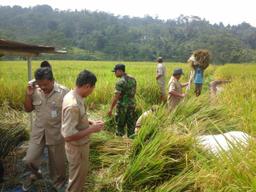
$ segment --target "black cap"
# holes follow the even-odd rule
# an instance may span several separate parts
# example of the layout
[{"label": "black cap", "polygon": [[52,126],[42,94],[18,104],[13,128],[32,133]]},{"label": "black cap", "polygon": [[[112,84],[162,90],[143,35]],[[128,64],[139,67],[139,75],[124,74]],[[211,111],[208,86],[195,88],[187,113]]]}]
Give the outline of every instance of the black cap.
[{"label": "black cap", "polygon": [[113,70],[111,71],[114,72],[117,70],[123,70],[121,71],[125,72],[125,65],[123,64],[116,64]]},{"label": "black cap", "polygon": [[184,74],[182,69],[180,68],[176,68],[175,70],[174,68],[173,75],[183,75]]},{"label": "black cap", "polygon": [[158,57],[157,60],[157,62],[162,63],[163,62],[163,58],[162,57]]}]

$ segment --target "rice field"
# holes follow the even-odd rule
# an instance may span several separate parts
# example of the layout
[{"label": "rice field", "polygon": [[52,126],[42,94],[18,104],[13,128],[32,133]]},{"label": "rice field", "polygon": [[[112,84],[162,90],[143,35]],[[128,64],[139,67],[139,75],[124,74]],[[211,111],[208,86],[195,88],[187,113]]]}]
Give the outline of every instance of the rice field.
[{"label": "rice field", "polygon": [[[95,61],[51,61],[55,78],[57,82],[70,88],[74,87],[77,74],[83,69],[87,69],[95,73],[98,79],[96,86],[96,89],[93,94],[88,100],[89,105],[102,105],[108,104],[113,94],[116,78],[112,71],[114,65],[119,62],[113,62],[107,61],[103,62]],[[7,100],[12,107],[16,109],[22,109],[22,103],[27,82],[27,65],[25,61],[0,61],[0,84],[1,88],[0,99],[0,103]],[[155,79],[155,64],[148,62],[125,62],[127,73],[133,75],[137,80],[138,85],[137,94],[137,99],[145,105],[150,105],[156,103],[159,96],[157,90],[158,88]],[[186,81],[190,67],[180,63],[166,63],[167,69],[167,81],[168,81],[174,68],[179,66],[184,68],[186,76],[182,80]],[[34,71],[39,67],[40,63],[38,60],[33,62],[32,70]],[[206,71],[206,75],[210,74],[216,68],[212,67]]]},{"label": "rice field", "polygon": [[[128,192],[135,191],[163,192],[200,191],[204,192],[227,191],[256,191],[256,166],[255,162],[256,152],[254,139],[250,140],[248,146],[235,147],[228,153],[224,153],[217,156],[201,149],[195,140],[196,136],[207,134],[217,134],[233,130],[246,132],[252,136],[256,135],[256,64],[229,64],[222,66],[211,66],[205,70],[205,82],[202,95],[198,98],[194,97],[193,90],[189,91],[188,97],[170,114],[162,104],[158,111],[146,118],[140,131],[136,138],[132,140],[113,136],[114,124],[113,119],[106,118],[107,109],[114,91],[115,77],[111,70],[117,62],[71,61],[51,61],[56,81],[70,88],[73,87],[77,74],[85,68],[95,73],[98,79],[94,93],[87,99],[87,103],[90,108],[89,115],[93,118],[97,117],[106,120],[106,130],[93,136],[91,140],[91,166],[89,182],[84,185],[90,191]],[[27,123],[22,105],[27,81],[27,68],[25,61],[0,61],[0,98],[1,112],[0,121],[6,123],[16,122],[25,127]],[[128,73],[135,77],[139,83],[136,97],[138,115],[154,104],[160,104],[158,89],[155,79],[155,64],[151,62],[124,62]],[[232,80],[230,84],[225,85],[224,90],[214,101],[210,101],[208,86],[209,82],[215,79],[227,79]],[[165,63],[167,68],[167,83],[171,75],[172,70],[176,67],[183,67],[185,75],[180,82],[186,82],[190,68],[186,64],[178,63]],[[39,65],[40,61],[33,61],[33,72]]]}]

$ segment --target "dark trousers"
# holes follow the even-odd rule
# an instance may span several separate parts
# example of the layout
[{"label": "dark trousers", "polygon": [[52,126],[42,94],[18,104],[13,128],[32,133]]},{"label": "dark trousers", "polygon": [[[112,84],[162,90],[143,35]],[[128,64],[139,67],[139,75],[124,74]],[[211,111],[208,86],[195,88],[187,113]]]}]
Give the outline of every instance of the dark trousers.
[{"label": "dark trousers", "polygon": [[202,84],[195,83],[195,90],[196,96],[199,96],[201,94],[202,88]]},{"label": "dark trousers", "polygon": [[121,136],[125,135],[125,127],[127,124],[127,136],[129,137],[134,134],[136,120],[135,107],[128,107],[118,106],[117,105],[115,118],[117,126],[116,135]]}]

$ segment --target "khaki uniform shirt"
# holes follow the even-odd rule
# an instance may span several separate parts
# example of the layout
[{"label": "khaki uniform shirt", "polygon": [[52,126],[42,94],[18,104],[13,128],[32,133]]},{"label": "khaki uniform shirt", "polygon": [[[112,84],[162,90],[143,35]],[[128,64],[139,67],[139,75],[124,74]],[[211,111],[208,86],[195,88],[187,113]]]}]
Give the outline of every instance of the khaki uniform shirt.
[{"label": "khaki uniform shirt", "polygon": [[31,143],[40,144],[45,140],[45,145],[55,145],[64,142],[63,138],[60,131],[61,129],[61,112],[62,102],[64,97],[69,90],[65,87],[56,83],[55,82],[52,92],[47,95],[45,95],[43,91],[38,87],[35,90],[32,96],[32,102],[34,109],[35,115],[35,119],[33,123],[30,139]]},{"label": "khaki uniform shirt", "polygon": [[[83,98],[77,94],[74,90],[72,90],[64,97],[62,107],[62,125],[61,132],[64,137],[68,137],[73,135],[77,133],[82,130],[87,129],[89,126],[89,121],[86,112],[86,106],[85,106]],[[86,144],[90,141],[89,140],[88,136],[85,136],[85,137],[77,141],[73,141],[69,142],[70,144],[77,145],[82,145]]]},{"label": "khaki uniform shirt", "polygon": [[157,75],[157,76],[161,75],[159,79],[157,80],[158,84],[164,86],[165,84],[165,75],[166,71],[165,67],[163,63],[158,63],[157,66],[157,73],[156,71]]},{"label": "khaki uniform shirt", "polygon": [[182,93],[182,86],[180,82],[175,78],[172,76],[169,82],[169,88],[168,101],[168,105],[170,109],[172,109],[180,102],[182,98],[175,96],[170,94],[171,91],[175,91],[179,93]]}]

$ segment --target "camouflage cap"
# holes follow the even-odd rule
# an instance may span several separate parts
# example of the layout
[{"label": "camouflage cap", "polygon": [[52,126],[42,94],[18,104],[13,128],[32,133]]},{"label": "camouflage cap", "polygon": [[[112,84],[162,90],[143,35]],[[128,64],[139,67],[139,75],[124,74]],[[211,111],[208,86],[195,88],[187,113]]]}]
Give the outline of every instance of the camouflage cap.
[{"label": "camouflage cap", "polygon": [[114,72],[117,70],[121,70],[125,72],[125,65],[123,64],[116,64],[113,70],[111,71]]}]

